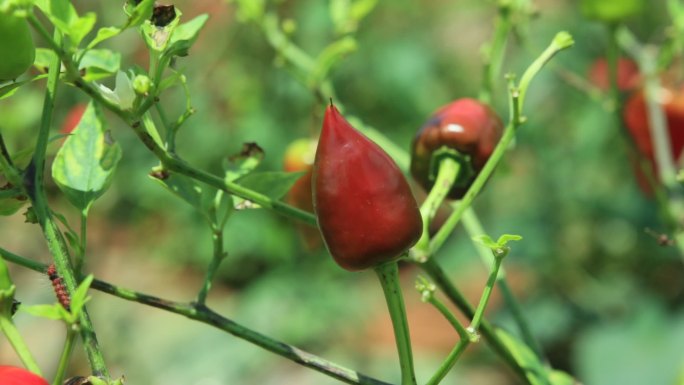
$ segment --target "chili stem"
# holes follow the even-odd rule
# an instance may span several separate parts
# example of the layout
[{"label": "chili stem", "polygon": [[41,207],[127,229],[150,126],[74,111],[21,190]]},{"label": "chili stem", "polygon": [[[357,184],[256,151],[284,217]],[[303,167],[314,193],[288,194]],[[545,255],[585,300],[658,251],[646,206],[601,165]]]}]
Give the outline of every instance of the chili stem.
[{"label": "chili stem", "polygon": [[416,385],[410,337],[404,302],[400,285],[398,271],[398,266],[397,262],[390,262],[376,267],[375,271],[381,283],[393,325],[396,343],[399,355],[400,365],[402,378],[401,385]]},{"label": "chili stem", "polygon": [[56,373],[53,381],[53,385],[61,385],[66,373],[66,370],[73,350],[75,339],[76,334],[73,329],[73,325],[68,325],[66,338],[65,343]]},{"label": "chili stem", "polygon": [[23,363],[28,370],[40,376],[41,374],[40,369],[16,327],[8,317],[0,316],[0,329],[4,334]]}]

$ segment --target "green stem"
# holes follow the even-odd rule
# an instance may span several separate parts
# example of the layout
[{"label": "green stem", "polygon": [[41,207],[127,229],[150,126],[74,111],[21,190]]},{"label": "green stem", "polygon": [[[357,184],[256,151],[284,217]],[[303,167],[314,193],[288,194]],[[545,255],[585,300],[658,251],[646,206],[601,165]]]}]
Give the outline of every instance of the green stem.
[{"label": "green stem", "polygon": [[65,345],[63,349],[55,376],[53,381],[53,385],[61,385],[64,379],[71,355],[73,350],[76,334],[72,328],[72,326],[68,326],[66,338]]},{"label": "green stem", "polygon": [[[125,300],[135,302],[187,317],[188,318],[217,328],[303,366],[307,367],[348,384],[367,385],[389,385],[389,384],[349,369],[293,346],[271,338],[246,327],[218,314],[206,306],[172,301],[124,288],[96,279],[91,283],[91,288]],[[23,266],[38,272],[43,272],[47,269],[47,265],[23,257],[0,248],[0,256],[7,261]]]},{"label": "green stem", "polygon": [[467,338],[461,338],[457,344],[448,355],[432,378],[428,381],[426,385],[437,385],[445,378],[448,373],[453,367],[458,360],[471,341]]},{"label": "green stem", "polygon": [[427,297],[427,301],[437,309],[450,323],[455,329],[459,335],[460,339],[456,346],[452,350],[440,366],[437,371],[427,383],[427,385],[435,385],[439,384],[453,367],[462,353],[468,345],[470,341],[468,332],[466,330],[442,301],[438,300],[431,292]]},{"label": "green stem", "polygon": [[41,375],[41,371],[20,334],[11,320],[4,316],[0,316],[0,328],[26,368],[30,371],[38,375]]},{"label": "green stem", "polygon": [[444,243],[460,220],[465,211],[471,204],[493,172],[506,151],[518,128],[522,124],[521,113],[525,95],[531,81],[549,60],[560,51],[568,48],[574,43],[570,35],[564,32],[559,32],[547,48],[528,68],[523,75],[517,88],[511,89],[510,102],[510,109],[511,117],[502,137],[494,151],[458,206],[433,238],[430,244],[430,256],[434,254]]},{"label": "green stem", "polygon": [[469,330],[471,334],[471,341],[474,342],[479,338],[476,335],[482,321],[486,307],[488,303],[494,286],[497,280],[497,276],[503,259],[496,257],[495,259],[494,266],[490,273],[489,277],[479,303],[472,320]]},{"label": "green stem", "polygon": [[509,32],[512,26],[510,18],[511,12],[510,5],[499,5],[499,11],[495,23],[495,30],[490,47],[485,54],[484,72],[482,89],[480,90],[479,99],[486,104],[491,104],[497,77],[499,76],[501,69],[504,54]]},{"label": "green stem", "polygon": [[203,285],[198,295],[197,302],[199,304],[205,304],[208,293],[210,291],[215,274],[226,255],[223,244],[223,229],[222,229],[212,224],[212,234],[213,254],[212,259],[208,267],[204,280]]},{"label": "green stem", "polygon": [[399,278],[397,262],[390,262],[376,267],[375,271],[383,289],[388,308],[393,324],[395,339],[398,351],[402,378],[401,385],[416,385],[411,346],[411,342],[404,303]]},{"label": "green stem", "polygon": [[[424,263],[419,265],[430,277],[451,302],[458,307],[464,315],[471,319],[474,317],[474,308],[465,298],[462,294],[453,284],[444,271],[434,259],[430,258]],[[508,365],[519,377],[524,383],[529,383],[524,369],[516,360],[503,343],[495,332],[493,327],[485,320],[482,319],[480,328],[482,335],[497,355],[503,359]]]},{"label": "green stem", "polygon": [[[506,305],[509,309],[525,343],[531,348],[542,362],[546,361],[541,348],[531,331],[529,324],[525,318],[519,303],[513,294],[507,282],[504,266],[500,267],[497,279],[497,284],[503,296]],[[479,235],[486,234],[476,214],[471,208],[465,212],[462,218],[464,227],[468,235],[472,238]],[[491,271],[493,264],[491,256],[491,250],[477,242],[473,242],[476,249],[487,269]]]},{"label": "green stem", "polygon": [[82,210],[80,218],[80,246],[79,250],[77,250],[75,267],[74,268],[76,275],[80,277],[82,273],[84,264],[86,247],[87,241],[87,213]]},{"label": "green stem", "polygon": [[447,156],[441,160],[435,182],[426,199],[421,206],[420,210],[423,223],[423,232],[420,239],[413,248],[411,258],[419,262],[423,262],[429,255],[430,244],[429,233],[429,226],[440,206],[448,194],[457,178],[460,171],[460,163],[454,159]]},{"label": "green stem", "polygon": [[[44,188],[45,159],[51,123],[61,66],[60,56],[56,55],[50,64],[48,75],[47,86],[43,108],[41,123],[32,160],[26,172],[25,179],[25,187],[47,242],[50,251],[54,258],[56,269],[62,277],[68,292],[73,293],[77,285],[67,249],[66,243],[58,227],[54,222],[48,204]],[[108,372],[87,312],[84,306],[80,316],[81,335],[91,368],[94,374],[108,377]],[[61,34],[56,31],[53,40],[57,46],[61,46]]]}]

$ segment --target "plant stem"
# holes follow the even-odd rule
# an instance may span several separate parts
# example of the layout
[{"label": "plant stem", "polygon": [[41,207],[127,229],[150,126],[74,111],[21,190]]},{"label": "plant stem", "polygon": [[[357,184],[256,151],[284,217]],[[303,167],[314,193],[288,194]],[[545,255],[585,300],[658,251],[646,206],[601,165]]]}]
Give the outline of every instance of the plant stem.
[{"label": "plant stem", "polygon": [[85,259],[85,255],[87,240],[87,213],[84,211],[82,211],[80,217],[80,236],[79,238],[80,242],[80,246],[79,250],[77,250],[75,267],[74,268],[76,275],[80,277],[82,274]]},{"label": "plant stem", "polygon": [[423,298],[426,298],[428,302],[436,308],[450,323],[455,329],[460,337],[459,341],[446,358],[432,377],[427,383],[427,385],[435,385],[439,384],[453,367],[462,353],[468,345],[470,341],[468,332],[466,330],[456,318],[450,310],[445,306],[443,302],[436,298],[432,292],[429,292],[427,296],[423,293]]},{"label": "plant stem", "polygon": [[[73,293],[77,285],[67,249],[66,243],[58,227],[54,222],[47,201],[44,185],[45,159],[51,123],[61,66],[60,56],[56,54],[49,67],[46,93],[43,107],[41,123],[32,160],[25,173],[24,180],[24,185],[48,244],[49,249],[54,259],[56,269],[62,277],[68,292]],[[79,319],[81,334],[90,365],[94,374],[109,377],[89,316],[84,306]],[[56,46],[61,46],[61,33],[55,31],[53,40]]]},{"label": "plant stem", "polygon": [[411,342],[404,303],[399,279],[397,262],[390,262],[376,267],[375,271],[382,286],[390,315],[392,320],[396,344],[398,349],[402,378],[401,385],[416,385],[411,346]]},{"label": "plant stem", "polygon": [[413,248],[413,252],[411,254],[411,258],[419,262],[423,261],[429,257],[430,242],[429,235],[429,226],[440,206],[448,194],[457,178],[461,167],[459,162],[452,158],[447,156],[441,160],[435,182],[426,199],[421,206],[420,209],[423,225],[423,232],[420,239]]},{"label": "plant stem", "polygon": [[0,329],[7,339],[27,369],[32,372],[38,375],[41,375],[41,371],[20,334],[13,323],[12,320],[4,316],[0,315]]},{"label": "plant stem", "polygon": [[509,4],[500,4],[497,17],[495,23],[495,31],[489,48],[485,54],[485,58],[483,80],[483,84],[479,95],[479,99],[486,104],[491,104],[496,80],[500,73],[509,31],[512,25],[510,18],[511,10]]},{"label": "plant stem", "polygon": [[76,334],[73,329],[71,325],[68,325],[65,343],[56,373],[53,381],[53,385],[61,385],[66,373],[69,361],[73,350],[75,339]]},{"label": "plant stem", "polygon": [[521,114],[524,97],[531,81],[547,62],[560,51],[568,48],[574,43],[570,35],[564,32],[559,32],[547,48],[528,68],[523,75],[517,88],[513,87],[510,93],[510,118],[503,135],[489,159],[466,193],[458,206],[433,238],[430,244],[430,256],[434,254],[444,243],[460,220],[465,210],[471,206],[473,201],[502,158],[522,121]]},{"label": "plant stem", "polygon": [[[471,305],[454,285],[434,259],[430,258],[424,263],[419,265],[430,277],[440,289],[450,300],[455,305],[459,308],[464,315],[471,319],[474,317],[474,309]],[[480,329],[482,334],[492,348],[508,365],[512,369],[518,374],[519,378],[526,383],[529,383],[523,367],[518,363],[514,357],[508,350],[505,345],[496,334],[493,327],[485,320],[482,320]]]},{"label": "plant stem", "polygon": [[[206,306],[197,304],[175,302],[147,294],[138,292],[95,279],[91,284],[91,288],[117,297],[125,300],[135,302],[184,316],[190,319],[210,325],[301,365],[312,369],[348,384],[365,385],[391,385],[387,383],[359,373],[292,346],[259,333],[218,314]],[[7,261],[26,267],[35,271],[42,272],[46,271],[47,265],[23,257],[0,248],[0,256]]]},{"label": "plant stem", "polygon": [[223,248],[223,229],[215,225],[211,225],[212,233],[213,252],[212,259],[207,269],[202,288],[198,294],[197,303],[202,305],[205,304],[208,293],[210,291],[215,274],[226,255]]},{"label": "plant stem", "polygon": [[[470,333],[477,333],[483,318],[485,310],[490,298],[492,291],[497,279],[498,272],[502,262],[502,258],[495,258],[494,266],[490,273],[489,277],[482,295],[478,306],[476,310],[469,329]],[[477,340],[476,337],[471,334],[471,341],[474,337],[473,343]]]},{"label": "plant stem", "polygon": [[[539,344],[532,333],[528,323],[523,313],[519,303],[513,294],[507,282],[504,266],[501,266],[498,273],[497,284],[503,296],[506,305],[509,309],[525,343],[535,352],[540,361],[545,362],[546,360]],[[472,238],[486,233],[483,228],[476,214],[471,208],[465,212],[462,218],[464,227],[468,235]],[[476,242],[473,243],[477,251],[484,264],[490,272],[493,267],[491,256],[491,250]]]}]

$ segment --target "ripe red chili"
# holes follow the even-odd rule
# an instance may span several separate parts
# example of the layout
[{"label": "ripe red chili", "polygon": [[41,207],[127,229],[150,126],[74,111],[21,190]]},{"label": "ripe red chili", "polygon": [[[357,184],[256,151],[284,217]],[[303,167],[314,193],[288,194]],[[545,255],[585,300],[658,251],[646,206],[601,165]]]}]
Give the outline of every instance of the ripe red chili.
[{"label": "ripe red chili", "polygon": [[[640,90],[633,94],[624,105],[623,117],[625,124],[637,147],[641,155],[648,159],[653,164],[654,175],[657,175],[654,147],[651,138],[651,133],[648,118],[648,114],[643,91]],[[663,90],[660,96],[662,97],[661,101],[666,118],[672,154],[675,161],[681,157],[684,146],[684,88],[674,89],[669,88]]]},{"label": "ripe red chili", "polygon": [[415,180],[427,191],[432,188],[436,174],[432,160],[433,153],[443,147],[455,150],[465,157],[469,157],[469,162],[459,172],[459,177],[452,187],[448,196],[453,199],[458,199],[463,197],[491,155],[502,135],[503,129],[502,121],[490,107],[474,99],[461,98],[439,109],[421,128],[413,140],[411,162],[411,172]]},{"label": "ripe red chili", "polygon": [[5,385],[49,385],[47,381],[35,374],[22,368],[10,366],[0,366],[0,384]]},{"label": "ripe red chili", "polygon": [[314,164],[313,179],[314,206],[320,229],[327,247],[336,262],[342,267],[351,271],[363,270],[396,259],[418,240],[422,231],[422,220],[415,199],[405,178],[393,160],[376,144],[357,131],[343,118],[332,104],[326,110]]}]

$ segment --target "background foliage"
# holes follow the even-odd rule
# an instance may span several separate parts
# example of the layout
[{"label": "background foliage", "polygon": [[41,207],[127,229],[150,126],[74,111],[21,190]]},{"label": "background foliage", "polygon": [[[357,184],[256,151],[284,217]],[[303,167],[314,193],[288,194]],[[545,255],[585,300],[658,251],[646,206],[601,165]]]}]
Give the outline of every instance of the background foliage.
[{"label": "background foliage", "polygon": [[[664,230],[653,201],[639,190],[630,165],[624,135],[602,103],[566,80],[568,71],[584,79],[592,62],[606,53],[605,26],[583,18],[575,1],[546,0],[535,2],[537,14],[518,33],[504,59],[504,71],[521,72],[557,30],[567,30],[575,37],[576,47],[562,55],[536,79],[525,106],[528,121],[521,129],[514,146],[474,205],[489,234],[514,233],[524,236],[506,262],[510,281],[553,366],[571,372],[586,384],[681,384],[684,380],[684,268],[675,248],[661,246],[646,229]],[[265,211],[249,210],[234,215],[226,228],[227,258],[208,302],[219,311],[260,331],[377,377],[390,379],[397,375],[391,328],[379,287],[370,273],[349,274],[335,265],[325,251],[308,251],[302,245],[290,220]],[[339,63],[331,73],[339,98],[349,111],[408,149],[413,133],[436,108],[457,97],[476,96],[481,83],[481,45],[492,36],[494,3],[472,0],[382,1],[359,27],[356,51]],[[211,17],[188,57],[178,59],[176,66],[185,70],[196,113],[181,130],[176,144],[189,162],[217,172],[224,158],[239,151],[244,141],[256,141],[267,153],[259,170],[280,170],[286,145],[295,138],[314,135],[320,129],[323,105],[289,73],[257,27],[240,21],[233,5],[218,1],[176,1],[185,21],[205,12]],[[147,172],[158,162],[117,118],[108,120],[123,153],[111,188],[91,209],[88,266],[96,275],[121,286],[188,301],[201,284],[203,271],[211,256],[211,238],[202,218],[151,180]],[[93,292],[91,314],[113,375],[125,374],[131,384],[172,384],[271,383],[332,384],[336,381],[307,370],[218,331],[154,309]],[[403,272],[419,379],[431,373],[458,338],[449,325],[411,289],[417,272],[407,265]],[[35,84],[0,102],[0,127],[12,150],[30,146],[39,123],[44,85]],[[315,0],[278,1],[279,15],[297,24],[291,38],[307,52],[319,53],[335,33],[327,2]],[[457,231],[438,257],[454,280],[475,303],[487,274],[465,233]],[[447,381],[474,384],[514,383],[514,378],[485,347],[471,348]],[[18,314],[17,322],[43,368],[50,368],[61,347],[63,328],[59,323]],[[0,245],[45,263],[50,259],[38,228],[23,225],[22,214],[0,220]],[[47,277],[15,267],[12,271],[20,301],[29,304],[54,301]],[[653,1],[647,12],[628,24],[641,40],[658,39],[668,22],[664,1]],[[127,31],[106,44],[122,54],[122,66],[147,65],[144,44],[134,31]],[[74,2],[78,10],[96,12],[102,25],[121,24],[125,19],[118,2]],[[88,101],[77,90],[61,87],[54,122],[61,122],[74,105]],[[75,219],[79,216],[53,184],[48,190],[57,210]],[[487,316],[506,326],[510,316],[495,296]],[[504,82],[498,82],[493,105],[505,118],[507,101]],[[180,88],[164,99],[169,111],[185,109]],[[9,346],[0,342],[0,362],[18,364]]]}]

